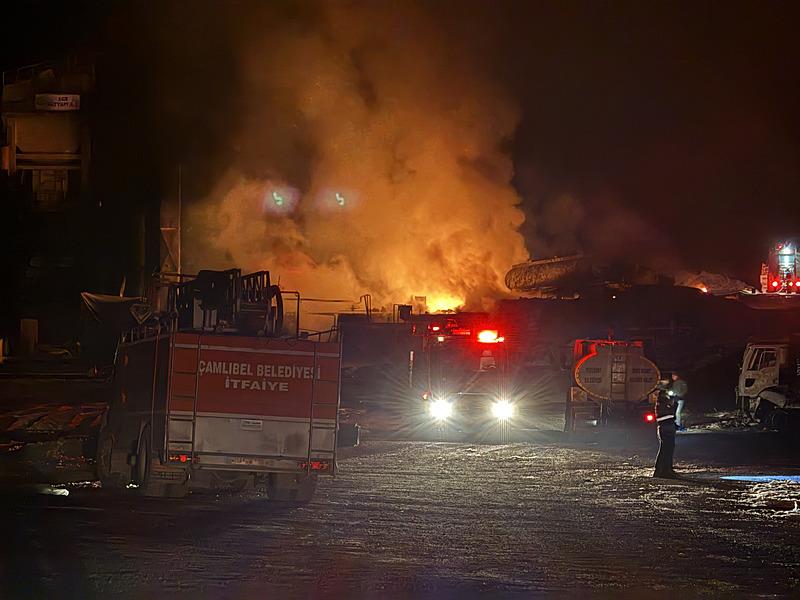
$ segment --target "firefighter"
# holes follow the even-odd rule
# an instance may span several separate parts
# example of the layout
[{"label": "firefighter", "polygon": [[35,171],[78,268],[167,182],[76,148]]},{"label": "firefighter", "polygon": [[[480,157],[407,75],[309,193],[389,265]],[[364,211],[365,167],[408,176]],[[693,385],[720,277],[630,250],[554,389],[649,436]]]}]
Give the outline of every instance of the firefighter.
[{"label": "firefighter", "polygon": [[688,391],[688,385],[684,379],[682,379],[678,373],[673,373],[671,377],[671,382],[667,393],[676,401],[675,424],[677,431],[684,431],[685,429],[682,422],[682,412],[685,402],[685,398]]},{"label": "firefighter", "polygon": [[654,477],[663,478],[678,478],[673,468],[673,459],[675,444],[675,436],[676,432],[675,415],[677,404],[675,397],[669,394],[670,385],[666,381],[659,385],[659,391],[655,409],[659,447],[655,467]]}]

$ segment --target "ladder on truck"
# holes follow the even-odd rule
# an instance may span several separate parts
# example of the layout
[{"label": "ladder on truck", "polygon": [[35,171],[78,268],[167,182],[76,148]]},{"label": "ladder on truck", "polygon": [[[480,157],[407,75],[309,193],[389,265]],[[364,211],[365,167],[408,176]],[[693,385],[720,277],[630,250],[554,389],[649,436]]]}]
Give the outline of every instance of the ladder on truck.
[{"label": "ladder on truck", "polygon": [[601,403],[601,418],[604,426],[606,424],[609,416],[610,405],[612,405],[616,402],[625,402],[628,396],[627,383],[627,365],[628,355],[627,346],[613,344],[611,348],[610,374],[609,379],[610,385],[608,398]]},{"label": "ladder on truck", "polygon": [[[186,457],[186,462],[192,465],[195,461],[195,442],[200,370],[199,366],[203,341],[202,334],[197,334],[197,340],[196,345],[192,344],[194,353],[193,364],[193,370],[177,371],[174,366],[176,350],[179,346],[175,339],[178,332],[176,319],[173,320],[170,332],[167,382],[166,419],[164,434],[164,447],[166,455],[175,454]],[[177,394],[174,389],[174,375],[185,375],[193,378],[193,389],[191,394]],[[170,407],[172,398],[191,401],[191,414],[175,414]],[[182,427],[181,430],[190,430],[190,435],[182,437],[172,437],[170,429],[170,421],[188,423],[190,427]]]},{"label": "ladder on truck", "polygon": [[[318,347],[315,345],[312,365],[311,396],[310,400],[308,450],[306,464],[306,472],[309,476],[314,468],[314,463],[319,463],[324,460],[330,464],[330,472],[334,473],[336,468],[337,418],[339,407],[339,380],[324,380],[319,377]],[[320,402],[317,396],[318,382],[337,384],[336,403]],[[323,421],[316,417],[316,410],[320,407],[335,407],[333,422]],[[324,440],[331,440],[331,449],[319,447]],[[337,374],[341,369],[341,345],[338,359],[339,363],[336,370]]]}]

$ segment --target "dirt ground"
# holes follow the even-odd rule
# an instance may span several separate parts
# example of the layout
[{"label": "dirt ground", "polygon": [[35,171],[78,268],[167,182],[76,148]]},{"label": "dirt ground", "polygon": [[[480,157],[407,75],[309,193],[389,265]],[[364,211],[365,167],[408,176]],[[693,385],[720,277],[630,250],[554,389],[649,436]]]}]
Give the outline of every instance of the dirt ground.
[{"label": "dirt ground", "polygon": [[650,478],[655,445],[649,438],[617,444],[555,443],[532,436],[528,441],[502,445],[429,442],[369,441],[342,456],[338,477],[321,482],[315,499],[305,507],[276,507],[254,492],[237,495],[194,494],[186,500],[143,500],[131,494],[113,495],[92,485],[68,487],[69,496],[43,488],[8,494],[3,498],[4,527],[0,589],[6,598],[203,597],[224,598],[309,597],[443,597],[513,595],[579,596],[588,592],[602,597],[793,596],[800,594],[800,484],[793,482],[734,482],[719,480],[720,475],[760,473],[799,473],[792,466],[796,443],[768,434],[708,432],[678,437],[678,468],[687,478],[676,482]]},{"label": "dirt ground", "polygon": [[[538,417],[532,430],[515,433],[507,444],[386,439],[385,433],[408,413],[403,405],[393,412],[366,411],[370,429],[362,446],[341,453],[337,478],[322,480],[313,502],[303,507],[275,506],[259,493],[194,493],[185,500],[157,500],[103,490],[95,483],[9,487],[1,497],[4,523],[0,549],[0,598],[231,598],[306,597],[339,598],[518,596],[684,597],[799,597],[800,589],[800,481],[728,481],[722,476],[764,474],[800,475],[800,437],[754,431],[718,414],[704,414],[698,402],[688,414],[691,430],[678,436],[676,456],[681,481],[656,480],[651,477],[656,444],[654,431],[645,429],[638,435],[605,434],[576,440],[563,437],[563,377],[541,377],[531,392]],[[37,450],[41,435],[55,429],[52,411],[36,406],[0,411],[0,423],[9,434],[0,476],[19,482],[32,473],[42,482],[39,465],[53,463],[47,472],[56,480],[64,474],[91,470],[63,462],[61,445],[49,454]],[[99,414],[93,404],[56,410],[60,422],[77,435],[58,442],[81,446]],[[11,465],[37,464],[37,469],[11,472]]]}]

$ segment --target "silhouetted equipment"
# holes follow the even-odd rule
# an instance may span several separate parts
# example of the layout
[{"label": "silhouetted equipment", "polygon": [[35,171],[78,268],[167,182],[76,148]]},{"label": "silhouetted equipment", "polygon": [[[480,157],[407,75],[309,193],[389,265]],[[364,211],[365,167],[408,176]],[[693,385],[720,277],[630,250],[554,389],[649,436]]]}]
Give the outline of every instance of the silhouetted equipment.
[{"label": "silhouetted equipment", "polygon": [[275,337],[280,335],[283,329],[283,302],[279,286],[271,284],[269,272],[264,270],[243,276],[238,268],[224,271],[202,270],[195,277],[186,281],[170,284],[168,306],[176,314],[178,329],[229,329],[248,334]]}]

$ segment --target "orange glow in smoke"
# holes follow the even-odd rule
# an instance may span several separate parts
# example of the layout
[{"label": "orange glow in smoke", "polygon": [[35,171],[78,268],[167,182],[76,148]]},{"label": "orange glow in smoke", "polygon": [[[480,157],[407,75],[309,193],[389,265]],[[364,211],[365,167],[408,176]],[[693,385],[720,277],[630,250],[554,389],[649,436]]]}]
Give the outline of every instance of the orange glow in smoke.
[{"label": "orange glow in smoke", "polygon": [[435,295],[427,298],[427,308],[429,313],[440,312],[457,309],[465,304],[465,299],[450,295],[444,294],[442,295]]}]

